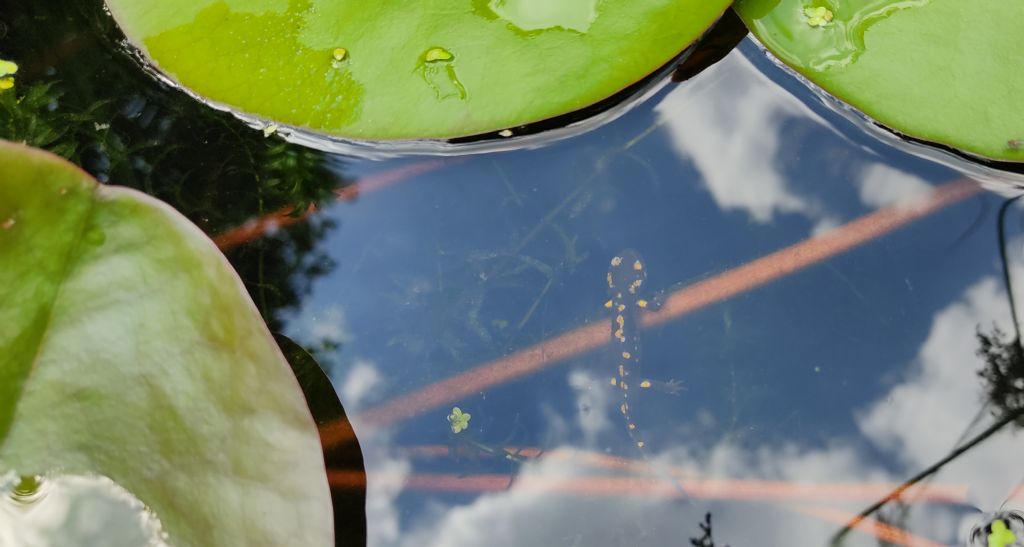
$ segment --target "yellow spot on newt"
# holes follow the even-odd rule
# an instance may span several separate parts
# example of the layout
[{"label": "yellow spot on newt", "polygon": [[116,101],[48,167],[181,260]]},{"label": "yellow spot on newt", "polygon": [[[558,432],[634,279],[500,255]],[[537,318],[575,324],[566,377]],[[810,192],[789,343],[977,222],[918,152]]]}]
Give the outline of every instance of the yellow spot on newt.
[{"label": "yellow spot on newt", "polygon": [[633,269],[637,271],[642,271],[643,267],[642,263],[638,260],[636,261],[635,261],[633,265]]},{"label": "yellow spot on newt", "polygon": [[623,327],[624,325],[625,320],[623,315],[617,315],[616,319],[615,320],[616,324],[620,326],[618,327]]},{"label": "yellow spot on newt", "polygon": [[640,387],[643,388],[650,388],[651,386],[651,382],[647,380],[645,380],[641,382]]},{"label": "yellow spot on newt", "polygon": [[631,359],[631,353],[627,351],[623,351],[625,352],[622,352],[622,357],[625,359]]},{"label": "yellow spot on newt", "polygon": [[645,445],[646,444],[642,441],[639,441],[636,443],[638,448],[643,448]]},{"label": "yellow spot on newt", "polygon": [[643,308],[647,308],[648,304],[648,300],[641,299],[637,301],[637,303],[638,307]]},{"label": "yellow spot on newt", "polygon": [[621,389],[625,391],[628,390],[628,385],[625,381],[621,381],[619,385],[620,385]]},{"label": "yellow spot on newt", "polygon": [[[606,277],[607,281],[609,287],[614,287],[613,277],[612,276],[611,272],[608,272]],[[620,297],[621,299],[621,294]]]},{"label": "yellow spot on newt", "polygon": [[628,405],[624,403],[620,405],[620,412],[625,415],[628,411]]},{"label": "yellow spot on newt", "polygon": [[625,370],[623,365],[619,365],[618,369],[619,377],[623,377],[626,375]]},{"label": "yellow spot on newt", "polygon": [[629,423],[628,426],[630,430],[634,430],[636,429],[636,425],[633,423]]},{"label": "yellow spot on newt", "polygon": [[617,381],[616,378],[611,378],[610,383],[610,385],[615,386],[617,385]]},{"label": "yellow spot on newt", "polygon": [[619,304],[617,309],[619,313],[623,312],[626,308],[627,307],[623,304]]},{"label": "yellow spot on newt", "polygon": [[611,259],[611,265],[615,267],[619,266],[622,262],[622,257],[616,256]]},{"label": "yellow spot on newt", "polygon": [[348,57],[348,53],[347,49],[343,48],[335,48],[333,51],[333,58],[337,61],[343,61]]},{"label": "yellow spot on newt", "polygon": [[612,300],[608,300],[604,305],[604,307],[609,309],[612,308],[613,304],[613,302]]}]

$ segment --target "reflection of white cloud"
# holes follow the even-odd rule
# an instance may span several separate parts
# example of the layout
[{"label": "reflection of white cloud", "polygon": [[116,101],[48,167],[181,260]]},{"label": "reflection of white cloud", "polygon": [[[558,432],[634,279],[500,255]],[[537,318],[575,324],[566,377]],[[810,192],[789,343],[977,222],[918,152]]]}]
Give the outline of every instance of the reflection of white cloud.
[{"label": "reflection of white cloud", "polygon": [[[401,536],[400,511],[396,504],[398,498],[402,492],[402,483],[412,467],[408,461],[387,456],[383,443],[384,439],[378,439],[382,441],[374,446],[363,446],[368,480],[367,485],[366,516],[368,527],[367,546],[373,547],[397,545]],[[388,477],[388,480],[376,480],[375,477]]]},{"label": "reflection of white cloud", "polygon": [[577,423],[584,436],[583,447],[594,447],[599,435],[611,429],[611,423],[609,419],[607,409],[611,407],[610,396],[610,390],[602,389],[603,383],[591,373],[580,370],[573,370],[569,376],[569,385],[576,394],[576,401],[578,410],[577,417]]},{"label": "reflection of white cloud", "polygon": [[[858,422],[864,434],[882,448],[892,453],[911,470],[923,468],[952,449],[985,398],[976,373],[978,366],[976,328],[980,325],[987,328],[994,322],[1005,327],[1009,323],[1006,295],[992,278],[969,288],[964,299],[941,311],[934,320],[931,331],[920,351],[907,381],[894,387],[886,398],[860,415]],[[945,468],[942,473],[946,480],[959,480],[970,484],[979,504],[992,506],[1002,500],[1020,477],[1009,478],[993,471],[999,469],[1020,470],[1020,454],[1024,453],[1024,438],[999,435],[972,450],[968,455]]]},{"label": "reflection of white cloud", "polygon": [[779,89],[738,52],[734,52],[700,78],[692,80],[674,90],[655,109],[664,121],[678,153],[682,157],[691,159],[702,175],[707,188],[720,208],[745,210],[754,221],[763,223],[771,220],[776,213],[799,213],[816,220],[822,215],[808,198],[792,193],[775,163],[783,144],[781,135],[783,123],[790,118],[815,118],[814,114],[795,97]]},{"label": "reflection of white cloud", "polygon": [[102,545],[112,547],[167,547],[166,535],[158,518],[136,497],[108,478],[101,476],[58,475],[41,477],[38,489],[30,495],[19,497],[13,493],[19,478],[12,474],[0,475],[0,546],[37,547],[55,546],[68,547],[85,547]]},{"label": "reflection of white cloud", "polygon": [[[966,290],[962,298],[936,313],[929,333],[909,367],[905,378],[856,415],[862,437],[833,438],[817,448],[784,439],[775,444],[756,447],[725,441],[711,447],[678,446],[655,457],[705,478],[812,483],[897,483],[948,454],[983,403],[978,371],[976,325],[1008,324],[1005,296],[995,279],[985,279]],[[462,547],[482,545],[678,545],[697,532],[696,524],[706,510],[713,511],[716,522],[716,544],[804,547],[824,546],[842,524],[823,521],[790,509],[796,507],[841,509],[851,516],[875,499],[869,497],[840,502],[805,500],[717,504],[714,500],[695,499],[692,507],[643,496],[560,495],[522,486],[530,479],[549,481],[585,473],[580,463],[551,457],[523,467],[519,479],[508,491],[487,493],[464,505],[451,507],[409,529],[395,545]],[[1024,437],[1000,432],[941,470],[939,481],[971,485],[977,505],[994,510],[1020,477],[999,472],[1004,469],[1020,474],[1020,454],[1024,453]],[[912,513],[908,523],[927,536],[953,543],[969,526],[952,509],[930,506]],[[844,546],[877,546],[877,538],[854,532]],[[589,379],[583,373],[574,373],[570,379],[574,386],[584,386]],[[872,457],[874,450],[891,454],[886,466]],[[593,435],[601,428],[591,424]]]},{"label": "reflection of white cloud", "polygon": [[919,177],[880,163],[870,165],[863,170],[857,184],[861,201],[869,207],[878,208],[905,205],[916,201],[929,192],[932,188],[929,184]]},{"label": "reflection of white cloud", "polygon": [[347,326],[343,310],[338,306],[319,307],[315,304],[301,309],[294,321],[290,322],[286,331],[289,337],[303,345],[316,347],[328,344],[345,344],[352,341],[352,335]]},{"label": "reflection of white cloud", "polygon": [[[1024,310],[1024,272],[1024,234],[1018,233],[1014,232],[1014,223],[1007,220],[1005,223],[1008,230],[1006,248],[1006,256],[1009,266],[1010,275],[1013,286],[1013,293],[1017,310]],[[1024,203],[1018,201],[1009,212],[1007,219],[1013,218],[1014,213],[1019,216],[1024,210]],[[1011,335],[1024,336],[1024,332],[1014,334],[1013,329],[1008,328],[1003,331]]]},{"label": "reflection of white cloud", "polygon": [[375,364],[365,360],[356,360],[341,383],[339,391],[342,400],[349,412],[362,406],[362,404],[368,397],[373,395],[381,383],[382,377]]},{"label": "reflection of white cloud", "polygon": [[332,306],[322,310],[318,313],[315,312],[306,316],[308,329],[307,334],[311,339],[318,341],[331,341],[339,343],[346,343],[351,341],[351,335],[346,326],[345,318],[343,312],[339,307]]},{"label": "reflection of white cloud", "polygon": [[842,225],[842,221],[838,218],[833,216],[825,216],[819,220],[812,230],[812,236],[817,237],[821,236]]},{"label": "reflection of white cloud", "polygon": [[[352,423],[360,443],[367,479],[365,504],[367,528],[367,547],[381,547],[397,545],[403,535],[401,522],[402,512],[398,505],[398,499],[402,495],[404,482],[411,472],[411,464],[408,458],[394,453],[391,449],[393,442],[393,430],[367,428],[356,418]],[[335,516],[345,518],[345,514]]]},{"label": "reflection of white cloud", "polygon": [[[562,497],[540,489],[514,485],[507,491],[484,494],[469,504],[450,508],[437,519],[407,534],[400,545],[410,547],[477,547],[483,545],[491,547],[548,546],[558,545],[594,547],[631,544],[628,538],[639,533],[638,527],[645,527],[645,517],[657,517],[658,500],[639,497],[591,499],[583,497]],[[579,474],[580,469],[571,462],[561,458],[546,458],[522,468],[518,484],[549,479],[563,479]],[[680,533],[689,528],[696,532],[696,512],[691,518],[670,523],[665,529],[657,531],[665,539],[658,543],[644,542],[645,545],[679,545]],[[623,522],[631,524],[632,528],[622,529]]]}]

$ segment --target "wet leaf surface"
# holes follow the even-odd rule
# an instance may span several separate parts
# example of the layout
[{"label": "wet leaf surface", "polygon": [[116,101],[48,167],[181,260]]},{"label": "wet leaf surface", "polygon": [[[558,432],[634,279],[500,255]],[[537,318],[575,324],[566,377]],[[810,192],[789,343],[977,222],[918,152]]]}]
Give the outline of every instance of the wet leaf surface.
[{"label": "wet leaf surface", "polygon": [[135,495],[160,517],[173,545],[331,545],[332,525],[328,488],[317,432],[299,386],[234,272],[209,240],[171,208],[143,194],[123,188],[100,186],[87,175],[53,156],[22,146],[0,141],[0,302],[0,469],[0,473],[41,474],[52,472],[105,475]]},{"label": "wet leaf surface", "polygon": [[1020,145],[1024,130],[1024,109],[1019,108],[1024,91],[1024,74],[1019,65],[1021,38],[1024,34],[1024,3],[993,0],[962,2],[955,0],[855,0],[850,2],[791,0],[739,0],[734,7],[760,41],[778,58],[831,94],[899,133],[951,147],[970,154],[999,161],[1024,162],[1024,146]]},{"label": "wet leaf surface", "polygon": [[496,131],[578,110],[615,94],[669,62],[704,33],[731,3],[723,0],[646,1],[584,0],[551,3],[534,0],[436,0],[396,3],[369,3],[352,0],[262,0],[258,1],[180,0],[171,2],[112,0],[107,3],[131,41],[145,51],[158,68],[197,94],[255,116],[332,135],[360,139],[449,138]]}]

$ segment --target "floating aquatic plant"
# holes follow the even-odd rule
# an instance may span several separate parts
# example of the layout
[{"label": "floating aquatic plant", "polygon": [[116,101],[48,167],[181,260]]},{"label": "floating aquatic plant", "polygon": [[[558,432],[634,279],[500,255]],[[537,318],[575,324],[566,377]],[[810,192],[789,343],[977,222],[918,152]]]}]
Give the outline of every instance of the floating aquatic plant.
[{"label": "floating aquatic plant", "polygon": [[468,426],[471,416],[469,413],[465,413],[458,407],[454,407],[451,413],[447,418],[450,424],[452,431],[457,434],[468,428]]},{"label": "floating aquatic plant", "polygon": [[1024,91],[1024,71],[1019,70],[1020,37],[1024,35],[1024,3],[999,0],[854,0],[843,3],[840,11],[818,4],[805,5],[805,0],[738,0],[734,7],[750,29],[772,54],[832,95],[902,135],[951,147],[967,154],[1000,161],[1024,162],[1024,148],[1017,146],[1024,123],[1024,110],[1020,106]]},{"label": "floating aquatic plant", "polygon": [[[727,9],[730,0],[679,0],[672,2],[621,0],[568,0],[547,3],[518,0],[435,0],[377,5],[355,0],[296,0],[250,3],[243,9],[219,0],[107,0],[107,5],[131,42],[147,55],[155,67],[201,97],[282,127],[298,127],[341,138],[378,140],[448,138],[496,132],[572,112],[593,105],[644,79],[693,44]],[[444,69],[424,70],[422,64],[445,64]]]}]

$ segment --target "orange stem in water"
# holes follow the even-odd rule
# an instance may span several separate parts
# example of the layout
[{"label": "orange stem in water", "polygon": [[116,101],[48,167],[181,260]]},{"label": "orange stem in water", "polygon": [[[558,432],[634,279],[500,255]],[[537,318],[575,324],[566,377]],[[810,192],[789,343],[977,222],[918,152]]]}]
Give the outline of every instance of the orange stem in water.
[{"label": "orange stem in water", "polygon": [[[642,318],[642,326],[649,327],[679,318],[702,308],[756,288],[809,267],[875,239],[978,193],[982,188],[966,178],[937,187],[922,198],[906,205],[888,207],[865,215],[823,234],[800,242],[674,292],[659,311],[645,314]],[[410,393],[399,396],[364,412],[356,418],[358,423],[376,427],[387,426],[453,402],[607,344],[610,338],[607,325],[602,321],[597,321],[526,348],[510,355],[493,360]]]}]

